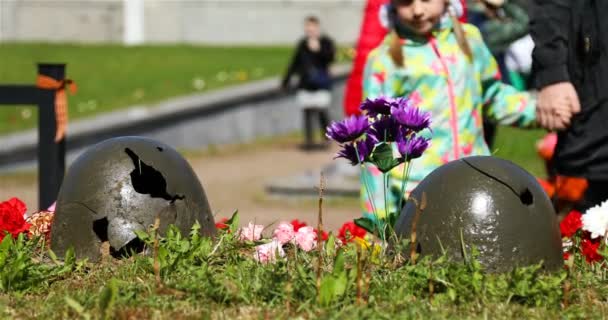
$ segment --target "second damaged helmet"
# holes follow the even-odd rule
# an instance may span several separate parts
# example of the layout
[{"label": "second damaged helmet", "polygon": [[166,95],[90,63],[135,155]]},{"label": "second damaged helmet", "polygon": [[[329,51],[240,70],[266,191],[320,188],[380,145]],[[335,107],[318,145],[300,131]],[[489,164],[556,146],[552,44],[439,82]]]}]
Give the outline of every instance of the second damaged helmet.
[{"label": "second damaged helmet", "polygon": [[422,255],[441,256],[445,251],[450,258],[461,260],[467,258],[463,250],[470,251],[474,246],[480,254],[476,258],[489,271],[496,272],[509,271],[515,267],[529,265],[544,262],[544,267],[549,270],[561,270],[563,266],[561,237],[555,212],[549,199],[534,177],[521,168],[509,161],[487,156],[475,156],[452,161],[440,167],[427,176],[412,192],[409,201],[403,209],[395,227],[396,235],[409,240],[415,231],[418,252]]}]

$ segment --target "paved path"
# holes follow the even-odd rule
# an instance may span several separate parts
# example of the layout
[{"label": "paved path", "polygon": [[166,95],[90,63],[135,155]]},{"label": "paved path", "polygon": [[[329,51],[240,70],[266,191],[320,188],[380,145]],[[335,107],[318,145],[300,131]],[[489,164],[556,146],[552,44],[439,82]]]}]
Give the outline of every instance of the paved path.
[{"label": "paved path", "polygon": [[[317,199],[311,198],[275,199],[266,195],[265,190],[270,180],[298,175],[307,172],[313,172],[324,166],[331,164],[336,148],[326,151],[304,152],[297,148],[298,141],[294,139],[261,146],[250,145],[241,150],[219,151],[212,155],[192,155],[187,158],[202,182],[216,217],[228,217],[235,209],[239,209],[242,224],[252,221],[265,225],[277,221],[297,218],[310,223],[316,223],[317,215]],[[16,196],[24,200],[32,208],[37,201],[35,179],[33,175],[1,177],[0,200]],[[328,200],[324,212],[325,225],[331,230],[337,230],[344,222],[359,216],[357,200]],[[308,187],[312,190],[319,183],[311,181]]]}]

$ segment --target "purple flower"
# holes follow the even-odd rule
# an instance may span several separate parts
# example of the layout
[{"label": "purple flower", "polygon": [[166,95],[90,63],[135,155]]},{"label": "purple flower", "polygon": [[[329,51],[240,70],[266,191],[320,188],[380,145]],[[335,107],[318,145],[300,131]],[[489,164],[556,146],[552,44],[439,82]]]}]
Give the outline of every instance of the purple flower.
[{"label": "purple flower", "polygon": [[395,119],[398,123],[416,132],[418,132],[426,128],[429,128],[431,120],[430,121],[431,116],[430,112],[425,112],[421,111],[418,107],[412,106],[407,100],[403,99],[398,106],[391,107],[391,114]]},{"label": "purple flower", "polygon": [[358,116],[354,115],[339,122],[334,122],[329,126],[328,126],[326,135],[327,137],[340,143],[350,142],[355,140],[368,130],[369,126],[370,126],[367,117],[363,116]]},{"label": "purple flower", "polygon": [[406,161],[420,157],[427,148],[429,147],[430,143],[429,144],[430,139],[414,135],[410,136],[412,137],[407,138],[404,136],[399,136],[397,139],[397,147],[399,152]]},{"label": "purple flower", "polygon": [[395,100],[391,98],[384,97],[380,97],[375,99],[366,99],[360,106],[360,110],[367,112],[367,116],[374,118],[380,115],[391,115],[391,107],[395,104]]},{"label": "purple flower", "polygon": [[[344,158],[350,161],[351,165],[355,166],[367,160],[371,154],[375,146],[378,141],[373,137],[368,136],[365,140],[359,141],[352,143],[344,144],[334,159],[339,158]],[[357,150],[358,151],[359,159],[357,156]],[[357,149],[354,148],[356,143]]]},{"label": "purple flower", "polygon": [[381,141],[390,142],[395,141],[396,137],[400,135],[402,130],[400,125],[391,117],[386,117],[378,120],[372,123],[367,135],[374,137],[377,141]]}]

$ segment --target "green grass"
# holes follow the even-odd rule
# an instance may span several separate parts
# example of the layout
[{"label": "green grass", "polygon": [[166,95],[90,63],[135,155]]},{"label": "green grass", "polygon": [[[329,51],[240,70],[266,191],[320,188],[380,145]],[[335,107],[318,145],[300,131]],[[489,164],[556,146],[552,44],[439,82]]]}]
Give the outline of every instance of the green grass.
[{"label": "green grass", "polygon": [[[1,43],[0,48],[0,84],[33,84],[36,78],[36,62],[60,62],[67,63],[67,76],[77,82],[78,88],[77,94],[69,97],[70,118],[75,119],[134,105],[157,102],[172,97],[195,92],[203,92],[251,80],[260,79],[281,74],[286,67],[292,49],[287,47],[214,47],[179,45],[145,46],[127,47],[115,45],[37,44],[21,44]],[[0,111],[0,133],[4,133],[32,127],[36,124],[36,107],[7,107],[1,106]]]},{"label": "green grass", "polygon": [[[444,257],[432,259],[425,257],[414,263],[403,260],[403,256],[363,249],[359,258],[356,244],[352,244],[337,250],[330,239],[321,252],[303,252],[287,245],[286,257],[275,264],[264,265],[252,260],[255,243],[243,243],[235,239],[235,229],[230,233],[222,233],[214,240],[197,236],[183,237],[173,230],[159,240],[158,261],[151,256],[136,255],[127,259],[117,260],[107,257],[100,263],[77,262],[71,255],[63,265],[53,261],[41,264],[40,259],[46,259],[35,243],[21,239],[14,244],[9,237],[0,246],[0,318],[33,319],[133,319],[294,319],[529,319],[600,319],[608,317],[606,262],[591,266],[578,253],[568,269],[549,274],[542,272],[539,266],[532,266],[501,274],[488,274],[474,259],[463,262],[449,261]],[[141,239],[153,248],[153,234],[140,234]],[[317,280],[321,285],[317,294]],[[468,257],[476,256],[473,250]]]},{"label": "green grass", "polygon": [[546,134],[546,130],[529,130],[507,127],[499,127],[493,150],[493,155],[510,160],[524,168],[538,178],[546,175],[544,164],[540,158],[536,150],[536,141],[540,139]]}]

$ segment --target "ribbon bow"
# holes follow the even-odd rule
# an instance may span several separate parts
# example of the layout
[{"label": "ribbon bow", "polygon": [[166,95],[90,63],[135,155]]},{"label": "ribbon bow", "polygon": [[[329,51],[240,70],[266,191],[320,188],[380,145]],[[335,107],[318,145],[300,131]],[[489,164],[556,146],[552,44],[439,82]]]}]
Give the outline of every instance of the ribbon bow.
[{"label": "ribbon bow", "polygon": [[67,97],[65,89],[67,88],[73,95],[77,89],[76,85],[71,79],[58,80],[45,75],[38,75],[36,82],[36,86],[41,89],[52,90],[56,90],[55,97],[56,132],[55,142],[61,141],[65,136],[68,119]]}]

